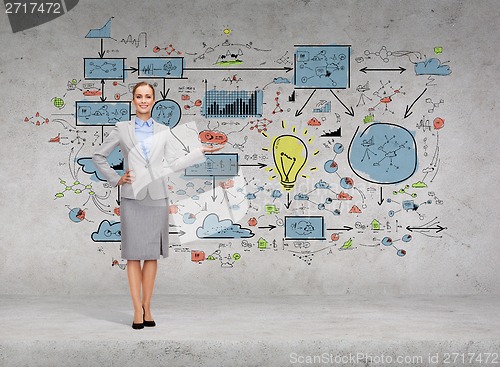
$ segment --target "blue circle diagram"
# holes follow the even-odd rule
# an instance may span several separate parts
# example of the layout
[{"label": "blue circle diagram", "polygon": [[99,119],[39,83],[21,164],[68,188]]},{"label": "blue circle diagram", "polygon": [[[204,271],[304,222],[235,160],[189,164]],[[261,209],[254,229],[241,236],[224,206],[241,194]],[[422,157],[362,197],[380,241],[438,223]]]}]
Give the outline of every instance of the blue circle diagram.
[{"label": "blue circle diagram", "polygon": [[341,154],[343,152],[344,148],[342,144],[340,143],[335,143],[333,147],[333,151],[337,154]]},{"label": "blue circle diagram", "polygon": [[345,189],[351,189],[354,185],[354,181],[349,177],[343,177],[345,178],[341,178],[340,183],[341,187]]},{"label": "blue circle diagram", "polygon": [[175,127],[179,122],[181,118],[181,108],[178,103],[172,100],[168,99],[163,99],[165,100],[160,100],[155,103],[152,109],[152,116],[154,120],[167,126],[171,128]]},{"label": "blue circle diagram", "polygon": [[405,128],[398,125],[387,123],[376,123],[370,125],[365,129],[361,133],[357,130],[352,139],[349,147],[348,157],[349,165],[356,175],[366,181],[379,184],[391,184],[401,182],[411,177],[415,172],[417,168],[417,148],[415,140],[411,132]]},{"label": "blue circle diagram", "polygon": [[324,166],[324,170],[329,173],[335,173],[338,169],[338,164],[333,160],[329,160],[325,162]]}]

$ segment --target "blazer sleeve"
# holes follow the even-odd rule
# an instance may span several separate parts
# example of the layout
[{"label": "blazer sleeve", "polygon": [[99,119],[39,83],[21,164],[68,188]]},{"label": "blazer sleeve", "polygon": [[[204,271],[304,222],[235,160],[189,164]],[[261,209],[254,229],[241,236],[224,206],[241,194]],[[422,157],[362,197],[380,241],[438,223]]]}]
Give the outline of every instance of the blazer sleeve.
[{"label": "blazer sleeve", "polygon": [[118,127],[115,126],[108,136],[98,149],[94,153],[92,157],[92,161],[97,169],[106,179],[113,187],[117,186],[118,182],[121,178],[115,170],[111,168],[106,158],[110,155],[109,154],[120,144]]},{"label": "blazer sleeve", "polygon": [[199,148],[199,146],[195,147],[187,155],[183,155],[184,151],[183,151],[169,129],[168,130],[168,138],[166,143],[165,152],[165,156],[166,164],[165,168],[167,171],[167,173],[179,171],[188,167],[195,164],[203,163],[206,159],[204,154]]}]

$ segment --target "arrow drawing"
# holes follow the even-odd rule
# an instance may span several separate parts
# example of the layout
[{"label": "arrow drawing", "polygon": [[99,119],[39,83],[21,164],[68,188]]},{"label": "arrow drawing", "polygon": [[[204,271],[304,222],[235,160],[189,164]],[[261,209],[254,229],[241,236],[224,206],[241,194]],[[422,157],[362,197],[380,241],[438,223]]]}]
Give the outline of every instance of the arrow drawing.
[{"label": "arrow drawing", "polygon": [[424,89],[424,90],[415,100],[409,107],[407,104],[405,114],[404,113],[404,118],[406,118],[410,116],[413,112],[409,112],[413,106],[424,93],[426,92],[427,88]]},{"label": "arrow drawing", "polygon": [[290,67],[262,68],[255,68],[227,67],[223,67],[225,68],[219,67],[220,68],[214,67],[207,67],[203,68],[203,67],[198,68],[194,67],[187,67],[183,69],[186,70],[210,70],[214,71],[239,70],[257,70],[261,71],[274,70],[290,72],[290,71],[294,69]]},{"label": "arrow drawing", "polygon": [[380,200],[377,202],[379,206],[382,205],[382,204],[384,200],[383,195],[383,190],[381,186],[380,188]]},{"label": "arrow drawing", "polygon": [[334,96],[344,107],[347,111],[345,113],[353,117],[354,117],[354,112],[353,107],[348,108],[340,99],[333,91],[334,90],[330,90],[330,91]]},{"label": "arrow drawing", "polygon": [[367,72],[374,71],[399,71],[401,75],[406,69],[402,67],[400,67],[395,69],[387,68],[369,68],[365,67],[361,69],[360,70],[360,71],[366,74]]},{"label": "arrow drawing", "polygon": [[269,228],[269,232],[270,231],[275,228],[277,227],[274,225],[270,225],[268,226],[260,226],[257,228],[263,228],[261,229],[268,228]]},{"label": "arrow drawing", "polygon": [[297,110],[295,114],[296,117],[302,114],[302,111],[305,107],[309,101],[316,91],[316,88],[311,94],[305,103],[300,110]]},{"label": "arrow drawing", "polygon": [[415,227],[407,226],[406,229],[411,232],[413,232],[413,230],[438,230],[434,233],[438,233],[446,229],[447,229],[447,227],[443,227],[439,225],[435,226],[437,227]]},{"label": "arrow drawing", "polygon": [[353,227],[348,226],[344,225],[343,228],[327,228],[327,230],[344,231],[344,230],[349,231],[353,229]]},{"label": "arrow drawing", "polygon": [[267,166],[266,164],[262,163],[258,162],[260,163],[254,164],[239,164],[239,166],[258,166],[259,168],[260,169],[261,169]]},{"label": "arrow drawing", "polygon": [[[443,236],[436,236],[436,234],[448,228],[440,225],[438,219],[437,221],[437,217],[434,217],[433,219],[426,223],[420,226],[407,226],[406,229],[411,232],[415,232],[430,237],[435,237],[440,238]],[[430,234],[427,232],[434,231],[432,230],[436,231],[434,233]]]}]

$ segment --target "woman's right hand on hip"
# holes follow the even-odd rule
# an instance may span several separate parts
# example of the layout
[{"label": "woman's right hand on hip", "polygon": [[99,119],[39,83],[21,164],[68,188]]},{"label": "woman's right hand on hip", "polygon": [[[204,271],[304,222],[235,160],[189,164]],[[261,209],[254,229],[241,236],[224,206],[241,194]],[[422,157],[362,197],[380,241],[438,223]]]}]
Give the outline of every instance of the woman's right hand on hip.
[{"label": "woman's right hand on hip", "polygon": [[126,183],[130,184],[131,183],[134,181],[134,177],[132,174],[132,170],[128,169],[127,169],[125,173],[120,179],[118,182],[118,185],[122,185]]}]

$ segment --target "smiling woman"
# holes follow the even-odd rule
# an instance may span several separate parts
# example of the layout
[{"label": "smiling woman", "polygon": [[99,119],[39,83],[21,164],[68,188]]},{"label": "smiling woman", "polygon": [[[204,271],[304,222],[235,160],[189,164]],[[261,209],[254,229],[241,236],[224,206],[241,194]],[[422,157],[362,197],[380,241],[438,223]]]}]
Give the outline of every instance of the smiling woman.
[{"label": "smiling woman", "polygon": [[[95,152],[92,159],[97,168],[112,186],[121,186],[120,196],[121,240],[121,257],[127,260],[127,271],[134,312],[134,320],[131,326],[135,329],[156,326],[151,314],[151,302],[157,270],[157,259],[168,255],[168,201],[166,164],[174,172],[205,160],[204,153],[218,151],[223,146],[203,146],[184,156],[179,156],[179,150],[175,149],[175,138],[168,127],[155,121],[150,114],[155,102],[155,90],[149,83],[141,82],[134,86],[132,103],[136,110],[135,120],[118,122],[100,147]],[[121,177],[111,166],[106,159],[119,144],[123,155],[125,172]]]},{"label": "smiling woman", "polygon": [[155,101],[155,91],[152,85],[148,83],[144,82],[140,82],[135,85],[132,92],[133,96],[133,103],[136,109],[136,116],[142,120],[151,118],[151,110],[153,105]]}]

